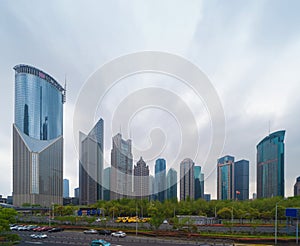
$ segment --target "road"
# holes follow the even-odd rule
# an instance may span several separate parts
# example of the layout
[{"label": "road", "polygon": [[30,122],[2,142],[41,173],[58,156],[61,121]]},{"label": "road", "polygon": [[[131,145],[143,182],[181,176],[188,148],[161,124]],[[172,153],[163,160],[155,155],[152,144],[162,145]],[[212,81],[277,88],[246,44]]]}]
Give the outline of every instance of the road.
[{"label": "road", "polygon": [[214,240],[210,242],[204,242],[188,241],[184,239],[179,240],[152,238],[129,236],[125,238],[116,238],[109,236],[96,235],[92,234],[87,235],[82,232],[64,231],[65,232],[47,233],[48,237],[47,239],[33,239],[29,236],[34,232],[17,232],[20,237],[21,237],[21,241],[19,245],[23,246],[27,245],[50,245],[48,246],[57,245],[66,245],[71,246],[86,245],[90,245],[91,241],[97,239],[104,239],[112,244],[110,246],[127,246],[131,245],[136,246],[144,245],[155,246],[189,245],[198,245],[205,246],[214,245],[225,246],[234,245],[231,243],[223,242]]}]

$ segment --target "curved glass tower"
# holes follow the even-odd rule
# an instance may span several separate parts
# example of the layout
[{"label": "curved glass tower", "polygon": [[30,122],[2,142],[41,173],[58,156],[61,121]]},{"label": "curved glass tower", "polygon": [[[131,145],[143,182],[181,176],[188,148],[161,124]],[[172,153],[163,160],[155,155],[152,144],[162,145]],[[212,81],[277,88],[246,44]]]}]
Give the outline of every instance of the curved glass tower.
[{"label": "curved glass tower", "polygon": [[15,114],[13,128],[13,199],[14,205],[20,206],[24,203],[37,204],[45,206],[55,203],[62,204],[63,164],[63,104],[65,101],[65,90],[56,80],[46,73],[34,67],[26,65],[18,65],[14,67],[15,73]]},{"label": "curved glass tower", "polygon": [[257,151],[257,198],[264,198],[276,196],[284,196],[284,141],[285,131],[283,130],[272,133],[259,142],[257,146],[256,145]]}]

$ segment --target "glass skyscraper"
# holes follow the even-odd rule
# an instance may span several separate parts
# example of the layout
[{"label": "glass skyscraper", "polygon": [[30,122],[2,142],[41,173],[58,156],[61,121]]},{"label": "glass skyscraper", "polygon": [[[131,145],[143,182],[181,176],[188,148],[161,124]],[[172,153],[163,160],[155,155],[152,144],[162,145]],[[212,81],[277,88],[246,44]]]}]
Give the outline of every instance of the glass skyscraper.
[{"label": "glass skyscraper", "polygon": [[166,163],[165,159],[161,158],[159,159],[157,159],[155,163],[155,193],[156,199],[162,202],[166,199]]},{"label": "glass skyscraper", "polygon": [[13,199],[14,205],[20,206],[24,203],[39,204],[42,206],[48,206],[53,203],[58,204],[62,204],[63,190],[63,104],[65,101],[65,89],[52,77],[46,73],[34,67],[26,65],[18,65],[14,67],[15,73],[15,109],[13,129]]},{"label": "glass skyscraper", "polygon": [[63,179],[63,198],[69,198],[70,197],[69,194],[69,180],[67,179]]},{"label": "glass skyscraper", "polygon": [[239,160],[234,163],[234,196],[235,200],[248,200],[249,198],[249,161],[247,160]]},{"label": "glass skyscraper", "polygon": [[134,194],[136,198],[141,199],[145,199],[149,200],[149,167],[141,157],[140,159],[134,167]]},{"label": "glass skyscraper", "polygon": [[194,172],[195,192],[194,199],[196,200],[200,198],[204,198],[204,175],[205,174],[201,173],[201,166],[194,166]]},{"label": "glass skyscraper", "polygon": [[220,200],[230,200],[234,198],[234,157],[232,156],[227,155],[223,157],[218,159],[217,170],[217,199]]},{"label": "glass skyscraper", "polygon": [[187,158],[180,163],[180,200],[186,200],[187,198],[194,199],[195,190],[194,173],[194,163],[191,159]]},{"label": "glass skyscraper", "polygon": [[99,200],[103,199],[103,137],[103,119],[99,119],[98,121],[88,135],[86,135],[80,132],[80,149],[79,172],[79,203],[82,205],[87,205],[96,203]]},{"label": "glass skyscraper", "polygon": [[110,187],[111,191],[110,195],[110,199],[113,200],[124,198],[129,198],[133,196],[132,178],[133,164],[132,147],[131,140],[126,140],[122,139],[122,135],[119,133],[112,138],[111,162],[111,170]]},{"label": "glass skyscraper", "polygon": [[167,177],[167,199],[176,199],[177,201],[177,171],[175,169],[171,168],[168,170]]},{"label": "glass skyscraper", "polygon": [[257,146],[256,145],[257,151],[257,198],[266,198],[276,196],[284,196],[284,141],[285,131],[283,130],[272,133],[259,142]]}]

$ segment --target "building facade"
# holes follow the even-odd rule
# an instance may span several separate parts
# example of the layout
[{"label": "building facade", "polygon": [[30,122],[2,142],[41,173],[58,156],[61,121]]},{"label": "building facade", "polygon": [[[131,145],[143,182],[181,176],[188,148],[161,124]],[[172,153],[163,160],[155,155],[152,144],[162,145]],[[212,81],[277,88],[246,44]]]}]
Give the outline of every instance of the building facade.
[{"label": "building facade", "polygon": [[110,192],[110,196],[111,200],[114,200],[124,198],[131,198],[133,195],[132,178],[133,162],[132,151],[132,147],[131,140],[126,140],[122,139],[122,135],[119,133],[112,138],[111,164]]},{"label": "building facade", "polygon": [[256,147],[257,151],[257,198],[266,198],[276,196],[280,196],[284,197],[285,182],[284,181],[284,143],[285,131],[283,130],[272,133],[268,136],[261,140]]},{"label": "building facade", "polygon": [[218,159],[217,168],[217,199],[220,200],[229,200],[234,199],[234,157],[232,156],[227,155],[223,157]]},{"label": "building facade", "polygon": [[247,160],[239,160],[234,163],[234,196],[235,200],[249,200],[249,161]]},{"label": "building facade", "polygon": [[148,199],[149,201],[149,166],[147,166],[145,162],[141,157],[140,159],[134,167],[134,194],[136,198],[141,199]]},{"label": "building facade", "polygon": [[74,197],[79,199],[79,187],[78,187],[74,189]]},{"label": "building facade", "polygon": [[159,159],[157,159],[155,163],[155,193],[156,199],[162,202],[166,199],[166,163],[165,159],[161,158]]},{"label": "building facade", "polygon": [[297,176],[296,182],[294,186],[294,196],[299,196],[300,194],[300,175],[298,178]]},{"label": "building facade", "polygon": [[102,187],[103,177],[103,137],[104,139],[103,130],[104,124],[103,119],[99,119],[98,121],[88,135],[81,132],[79,133],[80,141],[80,149],[79,172],[79,203],[82,205],[88,205],[96,203],[99,200],[103,200],[103,191]]},{"label": "building facade", "polygon": [[108,167],[104,169],[103,176],[103,200],[108,201],[110,201],[110,179],[111,171],[111,167]]},{"label": "building facade", "polygon": [[43,71],[31,66],[25,65],[18,65],[14,67],[15,73],[15,102],[13,132],[13,204],[20,207],[23,203],[37,204],[44,206],[49,206],[53,203],[58,204],[63,204],[63,105],[65,101],[65,89],[52,77]]},{"label": "building facade", "polygon": [[201,171],[201,166],[194,166],[194,178],[195,186],[194,184],[195,190],[194,199],[196,200],[201,198],[204,199],[204,175]]},{"label": "building facade", "polygon": [[167,199],[176,199],[177,201],[177,171],[175,169],[171,168],[168,170],[167,177]]},{"label": "building facade", "polygon": [[67,179],[63,179],[63,198],[67,198],[70,197],[69,194],[69,180]]},{"label": "building facade", "polygon": [[191,159],[187,158],[180,163],[180,200],[194,199],[195,190],[194,173],[194,163]]}]

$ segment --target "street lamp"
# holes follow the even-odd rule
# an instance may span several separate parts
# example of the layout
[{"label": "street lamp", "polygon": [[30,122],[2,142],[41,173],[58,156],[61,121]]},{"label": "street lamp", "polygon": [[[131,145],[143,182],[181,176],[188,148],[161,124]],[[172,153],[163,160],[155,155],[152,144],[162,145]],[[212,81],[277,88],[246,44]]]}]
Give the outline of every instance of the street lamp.
[{"label": "street lamp", "polygon": [[281,201],[276,202],[275,211],[275,245],[277,245],[277,236],[278,230],[277,232],[278,224],[278,215],[277,217],[278,213],[278,203],[279,203],[284,200],[279,200]]}]

